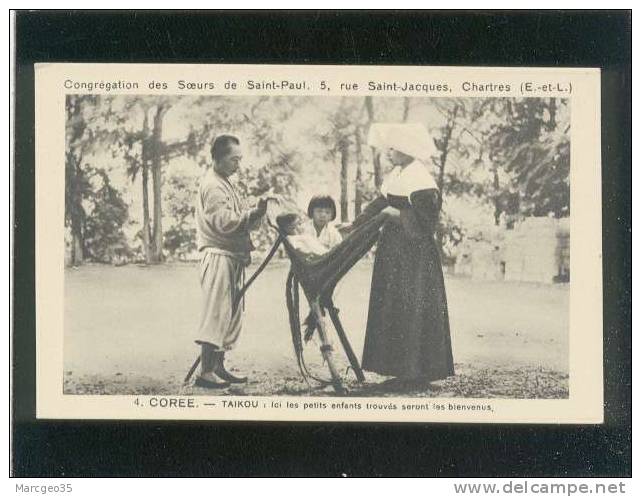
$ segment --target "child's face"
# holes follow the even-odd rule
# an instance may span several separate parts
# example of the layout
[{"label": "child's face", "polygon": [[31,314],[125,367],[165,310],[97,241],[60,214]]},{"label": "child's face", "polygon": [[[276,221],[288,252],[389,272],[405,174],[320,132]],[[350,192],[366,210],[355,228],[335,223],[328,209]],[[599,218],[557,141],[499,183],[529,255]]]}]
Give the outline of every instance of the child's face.
[{"label": "child's face", "polygon": [[320,207],[315,207],[312,212],[312,218],[314,222],[317,226],[324,226],[330,222],[334,211],[330,208]]},{"label": "child's face", "polygon": [[287,225],[286,230],[286,234],[289,236],[295,235],[299,233],[301,221],[299,217],[297,217]]}]

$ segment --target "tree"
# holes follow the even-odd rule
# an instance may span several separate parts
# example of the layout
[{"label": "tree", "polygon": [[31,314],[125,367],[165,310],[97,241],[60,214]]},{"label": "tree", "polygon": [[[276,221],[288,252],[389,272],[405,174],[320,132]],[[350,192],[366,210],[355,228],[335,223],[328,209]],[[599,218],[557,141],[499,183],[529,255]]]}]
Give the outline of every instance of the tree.
[{"label": "tree", "polygon": [[356,172],[354,184],[354,213],[355,217],[361,214],[363,201],[364,202],[366,186],[363,179],[362,166],[364,161],[363,154],[363,145],[362,145],[364,130],[362,126],[359,126],[355,133],[356,163]]},{"label": "tree", "polygon": [[[441,204],[445,206],[444,197],[449,194],[461,195],[472,189],[465,172],[457,171],[448,172],[449,163],[453,161],[453,157],[460,158],[468,158],[471,150],[465,140],[464,134],[467,129],[468,108],[464,99],[434,99],[434,106],[444,119],[444,124],[436,130],[434,141],[438,153],[437,157],[433,158],[437,171],[435,180],[441,196]],[[461,228],[453,222],[451,218],[445,212],[440,218],[439,226],[436,234],[439,246],[442,250],[445,242],[449,239],[453,240],[455,245],[460,237]]]},{"label": "tree", "polygon": [[447,99],[445,102],[435,101],[435,105],[438,110],[443,116],[445,122],[438,130],[437,137],[433,139],[438,152],[438,156],[435,162],[437,169],[436,183],[441,193],[445,192],[446,186],[446,173],[448,162],[452,154],[457,153],[466,157],[469,153],[461,139],[466,111],[464,103],[459,99]]},{"label": "tree", "polygon": [[532,98],[508,100],[505,111],[505,120],[493,129],[488,141],[491,159],[512,176],[512,186],[519,192],[519,202],[518,209],[521,215],[545,216],[550,214],[556,217],[569,216],[570,202],[569,174],[570,170],[570,155],[569,124],[560,121],[567,119],[564,113],[566,104],[564,100]]},{"label": "tree", "polygon": [[[162,171],[163,167],[171,158],[194,149],[194,142],[198,134],[193,132],[184,140],[167,144],[163,139],[163,126],[165,117],[169,111],[181,102],[182,97],[164,97],[131,97],[127,99],[123,111],[131,115],[130,120],[136,122],[135,117],[142,117],[142,126],[119,127],[116,143],[118,150],[127,163],[127,171],[133,182],[139,172],[141,177],[143,218],[142,227],[142,239],[146,262],[150,264],[162,262],[163,258],[162,197],[162,186],[163,182]],[[153,187],[152,192],[153,210],[150,214],[149,195],[149,181],[150,175]]]},{"label": "tree", "polygon": [[320,136],[321,141],[327,147],[323,158],[332,162],[338,162],[340,183],[340,190],[339,213],[341,221],[346,222],[349,218],[349,178],[350,166],[351,162],[356,162],[356,173],[354,189],[355,212],[358,213],[365,198],[364,190],[365,183],[363,179],[362,168],[363,158],[362,145],[366,124],[364,117],[362,100],[348,97],[341,97],[339,105],[326,112],[326,118],[327,126]]},{"label": "tree", "polygon": [[86,222],[85,237],[87,254],[95,261],[106,262],[113,262],[118,256],[125,255],[130,251],[122,228],[128,217],[128,208],[122,197],[121,193],[111,185],[107,172],[103,169],[95,169],[92,179],[97,182],[97,187],[91,201],[92,207]]},{"label": "tree", "polygon": [[196,198],[198,189],[196,177],[183,174],[175,174],[168,177],[164,189],[164,203],[166,210],[165,216],[168,227],[164,234],[164,248],[174,257],[180,257],[196,249],[196,229],[193,222],[193,218],[195,210],[194,198]]},{"label": "tree", "polygon": [[[383,182],[380,154],[377,150],[372,150],[373,159],[374,177],[374,184],[376,189],[379,190]],[[375,113],[373,100],[371,96],[365,96],[365,107],[367,112],[368,120],[368,126],[375,122]]]},{"label": "tree", "polygon": [[444,195],[460,195],[470,194],[491,204],[494,212],[494,224],[499,225],[504,218],[508,228],[512,226],[515,216],[548,215],[560,216],[569,214],[569,135],[568,114],[565,104],[557,99],[499,98],[481,99],[449,99],[436,102],[436,107],[445,120],[437,132],[438,137],[435,142],[439,151],[437,181]]},{"label": "tree", "polygon": [[[292,207],[298,188],[298,178],[301,168],[302,156],[299,150],[299,144],[293,144],[286,138],[287,125],[296,112],[308,102],[309,97],[228,97],[204,98],[200,104],[201,112],[196,121],[192,112],[192,121],[197,123],[192,131],[194,148],[198,149],[194,155],[201,168],[210,167],[212,162],[208,147],[203,145],[212,143],[216,136],[223,133],[239,134],[242,140],[241,144],[245,154],[239,170],[231,179],[241,196],[251,205],[260,196],[269,191],[279,195]],[[251,235],[258,249],[265,249],[273,242],[274,232],[264,224]]]},{"label": "tree", "polygon": [[[121,208],[130,192],[121,182],[137,181],[135,202],[142,204],[141,214],[128,222],[138,228],[144,259],[150,263],[163,261],[163,251],[177,257],[195,247],[193,208],[198,176],[204,166],[211,166],[209,143],[222,132],[240,135],[245,155],[240,171],[232,180],[249,204],[268,190],[282,195],[288,201],[287,209],[300,210],[294,201],[303,182],[313,185],[315,180],[340,183],[340,219],[348,220],[352,198],[356,215],[381,186],[386,163],[365,144],[372,122],[402,122],[424,118],[438,152],[430,163],[443,198],[443,213],[438,235],[443,247],[458,243],[465,229],[455,217],[456,203],[447,201],[469,196],[475,202],[488,203],[493,209],[494,223],[509,222],[510,216],[547,215],[563,216],[569,214],[569,110],[564,99],[462,98],[441,99],[349,97],[315,99],[311,97],[109,96],[73,96],[67,98],[65,222],[72,240],[72,263],[80,264],[84,257],[105,259],[107,248],[99,248],[101,243],[113,244],[119,228],[116,222],[111,233],[101,233],[92,217],[120,219]],[[264,225],[253,237],[259,248],[266,248],[275,235]],[[86,237],[91,224],[91,243]],[[103,157],[111,151],[113,160]]]},{"label": "tree", "polygon": [[94,95],[68,95],[66,102],[66,143],[65,166],[65,221],[71,232],[71,265],[83,264],[85,250],[84,233],[86,214],[82,202],[91,196],[91,187],[85,167],[85,159],[94,147],[94,138],[90,128],[91,122],[94,118],[95,108],[99,97]]},{"label": "tree", "polygon": [[[111,135],[107,122],[110,118],[110,109],[111,97],[92,95],[69,95],[66,100],[66,143],[65,166],[65,221],[71,232],[71,265],[80,265],[86,257],[92,257],[92,248],[89,241],[92,237],[92,217],[97,205],[106,209],[115,206],[108,204],[112,200],[117,203],[116,197],[104,197],[101,185],[101,179],[109,181],[107,169],[93,167],[91,163],[96,153],[101,151],[105,143],[109,142]],[[92,205],[94,210],[88,212]]]}]

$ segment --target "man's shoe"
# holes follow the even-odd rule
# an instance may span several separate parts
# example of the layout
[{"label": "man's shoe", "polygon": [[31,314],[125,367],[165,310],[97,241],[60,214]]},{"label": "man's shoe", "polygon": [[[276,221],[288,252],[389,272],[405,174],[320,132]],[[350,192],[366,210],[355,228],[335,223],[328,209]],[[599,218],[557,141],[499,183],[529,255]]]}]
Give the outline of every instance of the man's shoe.
[{"label": "man's shoe", "polygon": [[231,383],[238,384],[247,383],[248,379],[247,377],[239,377],[235,376],[231,373],[224,369],[224,366],[220,366],[222,367],[217,371],[216,370],[216,375],[225,381]]},{"label": "man's shoe", "polygon": [[217,376],[227,382],[236,384],[240,384],[245,383],[248,381],[247,377],[238,377],[227,371],[224,364],[225,360],[225,352],[223,351],[217,356],[216,367],[214,371]]},{"label": "man's shoe", "polygon": [[194,385],[198,387],[204,388],[215,389],[219,389],[228,387],[231,383],[220,378],[216,375],[210,374],[208,379],[200,376],[195,380]]}]

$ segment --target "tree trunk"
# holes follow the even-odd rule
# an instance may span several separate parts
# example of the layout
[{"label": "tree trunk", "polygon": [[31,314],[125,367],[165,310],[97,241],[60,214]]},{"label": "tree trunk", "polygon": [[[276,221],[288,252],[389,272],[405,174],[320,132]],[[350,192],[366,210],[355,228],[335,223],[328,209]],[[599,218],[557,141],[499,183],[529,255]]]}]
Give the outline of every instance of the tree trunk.
[{"label": "tree trunk", "polygon": [[85,243],[83,225],[82,193],[79,186],[82,179],[81,158],[72,167],[74,172],[73,175],[73,181],[71,187],[71,206],[69,206],[69,210],[71,221],[71,266],[78,266],[84,262],[85,256]]},{"label": "tree trunk", "polygon": [[151,248],[151,229],[150,225],[149,202],[148,181],[149,177],[148,170],[148,166],[145,159],[143,159],[142,172],[142,191],[143,213],[143,226],[142,230],[143,246],[146,263],[152,263],[153,260]]},{"label": "tree trunk", "polygon": [[407,122],[407,121],[409,114],[410,106],[410,102],[409,97],[404,97],[403,102],[403,111],[402,122]]},{"label": "tree trunk", "polygon": [[362,209],[363,194],[362,171],[361,163],[362,159],[361,128],[357,127],[355,135],[356,149],[356,175],[355,179],[354,212],[355,217],[361,213]]},{"label": "tree trunk", "polygon": [[153,191],[153,241],[151,254],[153,263],[157,263],[162,262],[163,258],[162,247],[162,217],[161,194],[161,165],[159,163],[152,165]]},{"label": "tree trunk", "polygon": [[[437,185],[441,199],[441,205],[444,194],[444,184],[445,168],[449,152],[449,145],[456,122],[456,115],[457,117],[459,107],[456,105],[448,118],[446,127],[444,132],[442,148],[439,163],[439,171],[437,181]],[[443,247],[443,235],[442,230],[438,230],[437,237],[439,249],[442,251]]]},{"label": "tree trunk", "polygon": [[380,153],[374,150],[373,162],[374,170],[374,181],[376,190],[379,191],[383,183],[382,171]]},{"label": "tree trunk", "polygon": [[365,105],[370,123],[373,122],[374,118],[374,112],[373,101],[371,96],[366,96],[365,99]]},{"label": "tree trunk", "polygon": [[151,262],[156,263],[162,262],[163,258],[163,245],[161,191],[162,193],[162,163],[163,159],[162,140],[162,131],[163,119],[168,109],[161,104],[157,109],[154,119],[154,125],[151,140],[151,168],[153,183],[153,222],[151,254]]},{"label": "tree trunk", "polygon": [[84,261],[84,241],[82,235],[76,232],[72,232],[71,258],[71,265],[76,266],[81,265]]},{"label": "tree trunk", "polygon": [[72,266],[76,266],[82,264],[84,260],[84,244],[82,236],[75,233],[73,233],[72,237],[71,258],[71,262]]},{"label": "tree trunk", "polygon": [[354,205],[354,215],[355,217],[361,214],[362,210],[363,197],[362,194],[362,176],[360,163],[357,163],[356,180],[355,190]]},{"label": "tree trunk", "polygon": [[84,173],[82,169],[83,156],[82,149],[82,140],[87,124],[82,117],[83,99],[77,96],[71,96],[67,108],[67,121],[68,131],[67,136],[66,171],[67,175],[66,180],[67,184],[66,199],[66,214],[70,225],[72,237],[70,251],[70,261],[73,266],[81,265],[84,260],[84,213],[82,202],[83,193],[82,188]]},{"label": "tree trunk", "polygon": [[549,119],[547,127],[548,131],[554,131],[556,128],[556,98],[550,98],[548,110],[549,112]]},{"label": "tree trunk", "polygon": [[443,194],[444,178],[445,168],[449,151],[449,144],[455,125],[459,107],[456,105],[452,111],[448,119],[443,138],[443,143],[439,163],[439,171],[437,183],[441,197]]},{"label": "tree trunk", "polygon": [[150,149],[151,145],[148,113],[148,109],[144,109],[144,116],[142,134],[141,178],[142,188],[142,205],[143,215],[142,238],[145,261],[148,264],[152,263],[152,253],[151,244],[152,246],[149,206],[149,158],[152,153]]},{"label": "tree trunk", "polygon": [[74,161],[71,167],[71,183],[69,186],[70,190],[68,211],[72,237],[70,253],[70,261],[72,266],[82,265],[84,258],[83,213],[82,202],[82,193],[79,186],[82,179],[81,160],[76,161],[72,154],[68,154],[68,160]]},{"label": "tree trunk", "polygon": [[[373,163],[374,181],[376,189],[379,190],[382,185],[383,181],[381,167],[380,155],[378,151],[372,148],[373,159]],[[367,96],[365,99],[365,105],[367,113],[370,126],[374,121],[375,118],[373,101],[371,96]]]},{"label": "tree trunk", "polygon": [[348,143],[344,138],[339,145],[341,161],[340,184],[341,191],[340,198],[340,213],[342,222],[347,222],[349,217],[348,212],[349,205],[348,204]]},{"label": "tree trunk", "polygon": [[494,199],[494,216],[495,226],[500,226],[500,220],[502,212],[501,201],[499,194],[499,182],[498,169],[494,166],[493,173],[493,177]]}]

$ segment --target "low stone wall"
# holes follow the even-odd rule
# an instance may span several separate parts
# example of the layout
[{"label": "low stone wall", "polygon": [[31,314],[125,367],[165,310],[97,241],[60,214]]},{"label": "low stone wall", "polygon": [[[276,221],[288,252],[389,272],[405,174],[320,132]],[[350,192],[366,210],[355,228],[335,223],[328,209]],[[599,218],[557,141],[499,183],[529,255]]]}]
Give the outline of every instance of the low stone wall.
[{"label": "low stone wall", "polygon": [[526,218],[512,230],[494,227],[479,230],[462,243],[457,255],[455,274],[464,275],[477,279],[542,282],[547,283],[569,281],[570,254],[569,225],[569,218],[557,219],[544,217],[536,218]]}]

